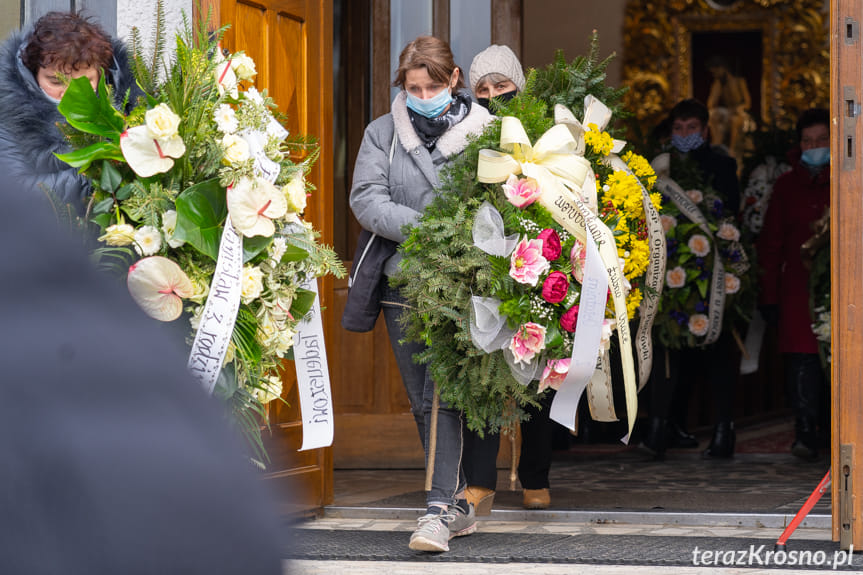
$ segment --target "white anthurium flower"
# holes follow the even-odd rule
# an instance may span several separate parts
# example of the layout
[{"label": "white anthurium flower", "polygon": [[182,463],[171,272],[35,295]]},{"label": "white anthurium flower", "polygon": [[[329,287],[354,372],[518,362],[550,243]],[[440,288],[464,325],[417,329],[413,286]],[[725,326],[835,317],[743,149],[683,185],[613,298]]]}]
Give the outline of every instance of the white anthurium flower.
[{"label": "white anthurium flower", "polygon": [[269,237],[275,233],[275,226],[272,220],[283,217],[287,211],[287,201],[283,192],[267,181],[260,178],[253,179],[243,178],[235,185],[228,188],[227,193],[227,206],[233,226],[246,237],[260,236]]},{"label": "white anthurium flower", "polygon": [[161,256],[152,256],[141,259],[130,267],[127,279],[127,286],[132,297],[145,313],[155,319],[166,322],[175,320],[181,315],[183,308],[183,298],[187,298],[194,294],[194,285],[176,262]]},{"label": "white anthurium flower", "polygon": [[154,255],[161,249],[162,241],[160,230],[152,226],[146,225],[136,230],[134,237],[135,241],[135,250],[139,255],[148,256]]},{"label": "white anthurium flower", "polygon": [[[239,97],[238,84],[238,79],[231,65],[231,60],[225,60],[220,57],[215,70],[215,77],[219,94],[221,97],[227,92],[232,98],[236,99]],[[216,52],[221,56],[220,49]]]},{"label": "white anthurium flower", "polygon": [[257,74],[255,62],[252,58],[244,54],[236,54],[231,60],[231,66],[240,81],[250,80]]},{"label": "white anthurium flower", "polygon": [[186,150],[183,140],[178,136],[166,139],[153,139],[146,124],[128,129],[121,134],[120,147],[124,157],[129,165],[139,177],[148,177],[169,171],[174,163],[174,158],[180,158]]},{"label": "white anthurium flower", "polygon": [[178,130],[181,119],[168,105],[164,103],[161,103],[145,113],[145,124],[149,130],[152,138],[162,140],[174,138],[178,136]]}]

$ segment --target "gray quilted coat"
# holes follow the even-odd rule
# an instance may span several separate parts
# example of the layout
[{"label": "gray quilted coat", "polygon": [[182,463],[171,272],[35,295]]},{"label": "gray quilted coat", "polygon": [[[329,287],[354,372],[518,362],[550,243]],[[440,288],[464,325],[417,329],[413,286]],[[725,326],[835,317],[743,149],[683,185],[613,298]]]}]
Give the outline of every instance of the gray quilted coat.
[{"label": "gray quilted coat", "polygon": [[[434,198],[434,189],[439,185],[439,173],[449,160],[461,152],[467,145],[468,136],[481,134],[485,126],[494,118],[482,106],[472,105],[468,116],[442,135],[431,152],[423,146],[411,123],[406,106],[406,96],[403,90],[393,101],[391,112],[373,121],[366,129],[356,161],[350,198],[350,205],[358,221],[364,228],[381,236],[399,243],[407,239],[402,228],[415,223],[424,209]],[[400,255],[396,254],[387,263],[384,274],[391,275],[395,272]],[[395,128],[397,139],[391,164],[389,158]]]}]

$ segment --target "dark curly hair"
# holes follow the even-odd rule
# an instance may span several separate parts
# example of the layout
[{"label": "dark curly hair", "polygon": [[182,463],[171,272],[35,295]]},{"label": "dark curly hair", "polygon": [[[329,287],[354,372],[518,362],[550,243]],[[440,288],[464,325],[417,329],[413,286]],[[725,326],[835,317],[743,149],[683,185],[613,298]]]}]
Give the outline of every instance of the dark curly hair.
[{"label": "dark curly hair", "polygon": [[40,68],[54,65],[61,70],[75,71],[85,68],[109,69],[113,61],[113,50],[111,40],[101,27],[80,13],[70,12],[49,12],[42,16],[36,23],[26,46],[22,52],[22,62],[35,76]]}]

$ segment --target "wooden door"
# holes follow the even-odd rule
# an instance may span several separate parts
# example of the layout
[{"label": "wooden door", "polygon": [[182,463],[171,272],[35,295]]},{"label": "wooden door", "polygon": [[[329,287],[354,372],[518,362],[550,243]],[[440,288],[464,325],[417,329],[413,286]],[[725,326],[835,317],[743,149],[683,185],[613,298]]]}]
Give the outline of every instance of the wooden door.
[{"label": "wooden door", "polygon": [[[305,134],[316,138],[321,148],[320,156],[308,178],[316,186],[305,213],[305,218],[321,231],[321,242],[332,245],[332,0],[208,0],[203,3],[203,10],[211,9],[216,23],[230,25],[222,45],[232,51],[242,50],[255,60],[258,73],[254,83],[259,90],[266,89],[287,118],[287,127],[291,134]],[[315,509],[332,501],[332,448],[298,452],[302,439],[302,425],[293,362],[285,362],[282,374],[285,403],[271,402],[270,419],[272,434],[265,440],[271,460],[267,477],[292,510]],[[333,349],[332,332],[338,321],[331,312],[333,293],[333,278],[322,278],[319,284],[328,349]]]},{"label": "wooden door", "polygon": [[861,306],[863,299],[863,247],[859,241],[863,230],[863,197],[860,190],[863,185],[863,157],[860,152],[860,145],[863,140],[863,124],[860,111],[863,100],[863,45],[860,35],[860,25],[863,20],[863,0],[831,0],[831,188],[832,334],[832,512],[833,539],[841,542],[842,549],[863,548],[863,516],[860,512],[863,489],[863,391],[860,384],[860,368],[863,361],[863,320]]}]

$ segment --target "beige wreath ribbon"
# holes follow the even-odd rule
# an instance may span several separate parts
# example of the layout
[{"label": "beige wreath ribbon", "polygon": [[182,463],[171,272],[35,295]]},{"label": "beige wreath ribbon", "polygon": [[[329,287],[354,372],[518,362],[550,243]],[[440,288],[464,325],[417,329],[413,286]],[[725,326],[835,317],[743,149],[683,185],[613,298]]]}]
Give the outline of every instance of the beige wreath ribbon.
[{"label": "beige wreath ribbon", "polygon": [[585,241],[589,232],[595,241],[607,273],[614,306],[624,379],[629,433],[633,428],[637,410],[637,389],[625,297],[623,273],[620,268],[614,235],[588,206],[582,195],[582,186],[589,175],[594,179],[589,161],[576,153],[578,144],[567,124],[557,124],[544,133],[535,144],[531,143],[520,121],[514,117],[502,117],[501,122],[501,152],[487,149],[479,150],[477,177],[481,183],[502,183],[512,174],[521,174],[536,179],[542,192],[537,201],[546,208],[557,222],[581,241]]}]

